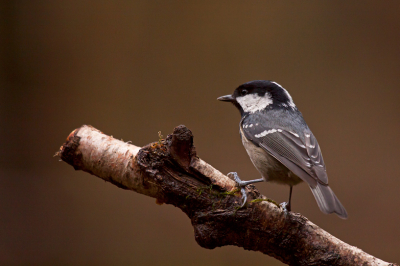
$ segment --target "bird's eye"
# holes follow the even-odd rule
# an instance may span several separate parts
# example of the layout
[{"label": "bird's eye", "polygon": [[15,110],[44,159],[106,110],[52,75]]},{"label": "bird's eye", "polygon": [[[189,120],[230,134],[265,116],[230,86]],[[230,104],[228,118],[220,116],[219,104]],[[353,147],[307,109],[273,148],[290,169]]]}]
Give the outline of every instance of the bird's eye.
[{"label": "bird's eye", "polygon": [[246,95],[248,92],[248,90],[244,89],[241,90],[241,95]]}]

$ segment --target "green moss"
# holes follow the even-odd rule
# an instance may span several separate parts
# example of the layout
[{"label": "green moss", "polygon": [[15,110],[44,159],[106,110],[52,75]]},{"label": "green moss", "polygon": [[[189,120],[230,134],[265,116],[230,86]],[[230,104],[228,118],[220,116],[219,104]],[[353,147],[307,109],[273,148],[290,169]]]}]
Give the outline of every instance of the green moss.
[{"label": "green moss", "polygon": [[243,207],[240,205],[236,206],[234,208],[233,216],[236,216],[237,211],[241,209]]},{"label": "green moss", "polygon": [[[211,183],[211,185],[204,187],[200,187],[196,190],[199,196],[204,192],[208,192],[210,197],[213,201],[212,205],[212,209],[215,210],[221,204],[221,200],[226,198],[228,196],[235,196],[235,192],[236,193],[240,191],[240,188],[237,188],[231,191],[220,192],[215,190],[213,190],[213,186]],[[241,207],[237,208],[238,209]]]},{"label": "green moss", "polygon": [[209,186],[196,188],[198,189],[196,190],[199,195],[201,195],[203,191],[208,190],[209,190],[211,194],[212,190],[212,186],[213,186],[212,184]]},{"label": "green moss", "polygon": [[240,188],[236,188],[236,189],[231,191],[221,192],[219,194],[224,197],[229,196],[227,195],[231,196],[236,195],[234,194],[240,191]]},{"label": "green moss", "polygon": [[258,198],[260,199],[255,199],[250,202],[252,203],[256,203],[264,201],[268,201],[268,202],[272,203],[278,207],[280,207],[278,203],[273,200],[268,198],[266,199]]}]

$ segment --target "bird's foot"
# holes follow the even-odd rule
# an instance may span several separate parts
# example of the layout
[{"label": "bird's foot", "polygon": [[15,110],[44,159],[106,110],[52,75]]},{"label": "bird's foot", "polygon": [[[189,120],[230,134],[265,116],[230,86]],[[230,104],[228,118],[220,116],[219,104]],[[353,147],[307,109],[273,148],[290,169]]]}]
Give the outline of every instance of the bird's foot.
[{"label": "bird's foot", "polygon": [[227,176],[232,177],[233,175],[233,178],[237,184],[237,186],[242,187],[246,186],[247,184],[247,182],[246,181],[242,181],[238,175],[237,172],[231,172],[227,174]]},{"label": "bird's foot", "polygon": [[278,205],[286,212],[290,212],[291,210],[291,206],[286,202],[282,202],[282,203]]},{"label": "bird's foot", "polygon": [[245,187],[248,183],[245,181],[243,181],[241,180],[236,172],[231,172],[226,175],[228,176],[233,176],[234,179],[237,184],[237,186],[241,189],[242,197],[242,205],[239,207],[241,208],[246,204],[247,200],[247,194],[245,188]]}]

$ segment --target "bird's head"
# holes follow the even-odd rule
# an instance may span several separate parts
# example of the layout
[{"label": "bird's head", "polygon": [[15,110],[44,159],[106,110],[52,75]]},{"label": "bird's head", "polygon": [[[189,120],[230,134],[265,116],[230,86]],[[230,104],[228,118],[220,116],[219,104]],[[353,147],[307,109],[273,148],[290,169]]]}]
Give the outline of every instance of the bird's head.
[{"label": "bird's head", "polygon": [[219,97],[218,100],[222,101],[231,102],[238,108],[242,115],[244,114],[253,113],[265,110],[276,108],[284,108],[290,110],[295,110],[296,108],[290,95],[282,86],[277,83],[272,81],[262,80],[258,80],[245,83],[241,85],[236,89],[232,95],[227,95]]}]

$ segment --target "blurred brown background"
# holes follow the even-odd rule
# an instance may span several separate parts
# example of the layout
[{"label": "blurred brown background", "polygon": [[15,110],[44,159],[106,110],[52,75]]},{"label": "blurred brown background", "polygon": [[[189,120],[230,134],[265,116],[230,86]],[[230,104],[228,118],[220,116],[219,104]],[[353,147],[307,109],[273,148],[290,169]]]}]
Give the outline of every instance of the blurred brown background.
[{"label": "blurred brown background", "polygon": [[[287,88],[321,145],[332,187],[348,211],[349,219],[345,221],[335,216],[321,214],[308,187],[304,184],[294,188],[293,209],[342,240],[386,261],[400,262],[400,194],[399,132],[400,6],[399,1],[266,1],[262,2],[204,1],[5,1],[1,3],[0,158],[0,265],[244,265],[282,265],[278,261],[261,253],[246,251],[235,246],[206,250],[196,244],[189,219],[178,209],[168,205],[157,206],[154,199],[121,189],[86,173],[76,171],[53,156],[72,130],[84,124],[89,124],[110,135],[141,146],[158,139],[157,132],[161,130],[165,137],[177,125],[184,124],[193,131],[199,156],[223,172],[237,171],[244,180],[259,177],[242,146],[238,133],[239,113],[233,106],[216,100],[218,96],[229,94],[240,84],[255,79],[275,80]],[[279,202],[287,200],[289,187],[263,183],[256,186],[267,196]]]}]

